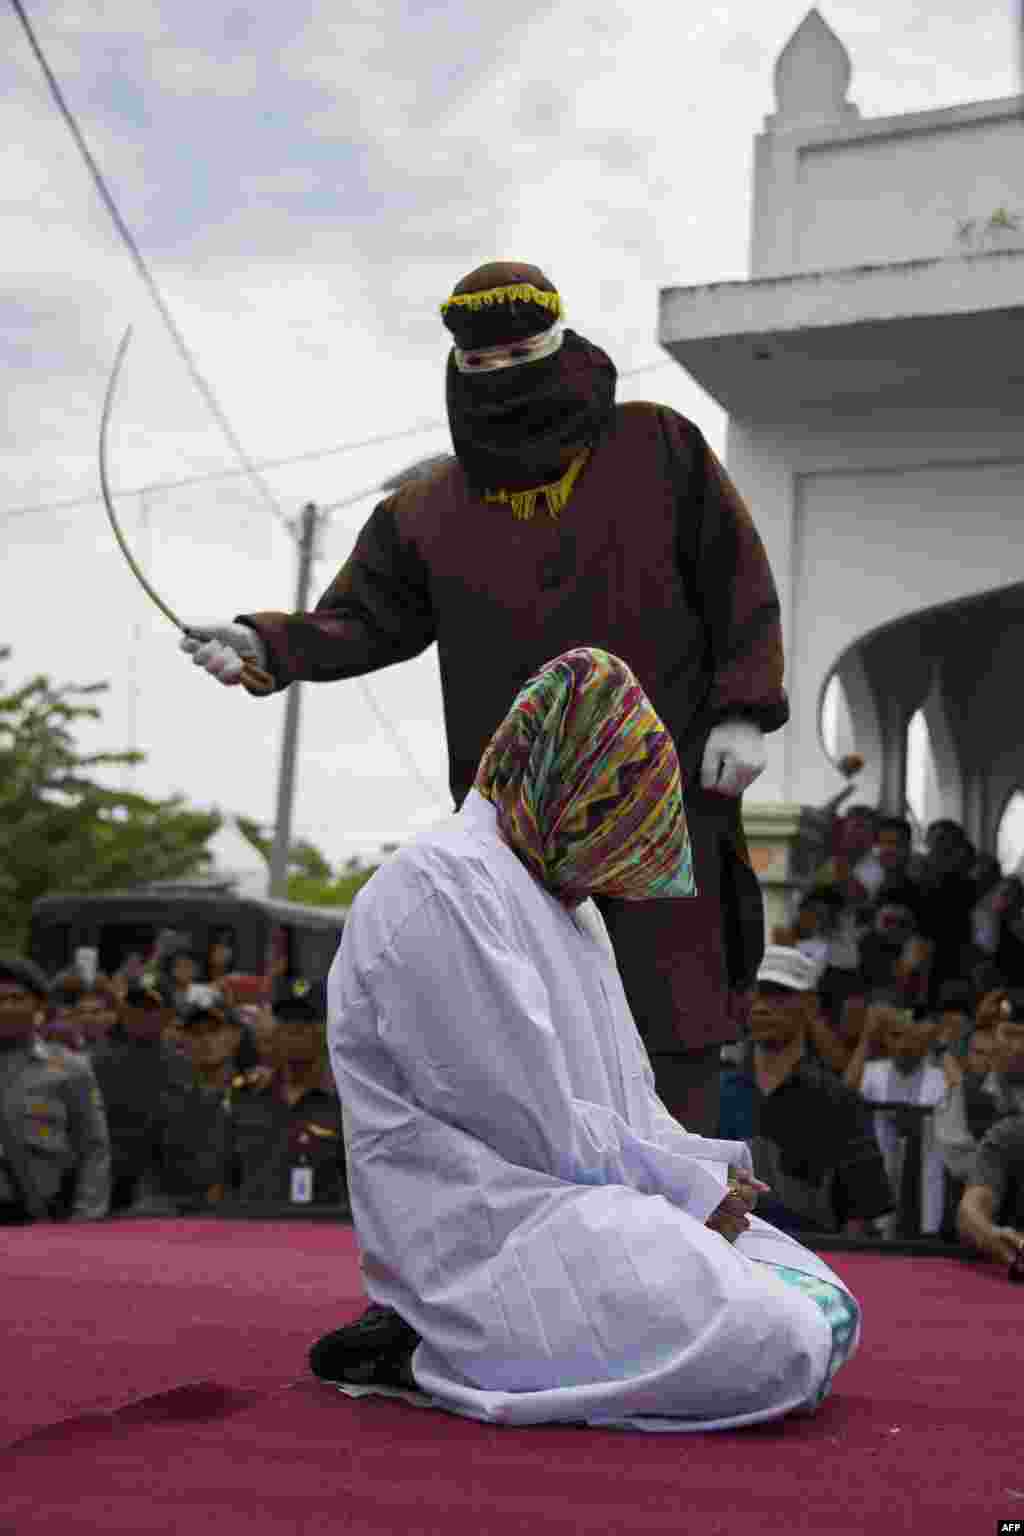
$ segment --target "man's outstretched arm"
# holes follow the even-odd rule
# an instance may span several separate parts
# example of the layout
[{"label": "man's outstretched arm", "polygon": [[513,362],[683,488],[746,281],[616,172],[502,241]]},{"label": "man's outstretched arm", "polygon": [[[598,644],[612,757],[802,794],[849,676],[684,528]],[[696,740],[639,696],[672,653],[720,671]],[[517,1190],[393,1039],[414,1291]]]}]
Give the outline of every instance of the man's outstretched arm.
[{"label": "man's outstretched arm", "polygon": [[242,660],[250,659],[273,675],[277,692],[296,680],[328,681],[361,675],[409,659],[423,652],[437,637],[428,570],[411,542],[401,537],[396,516],[400,491],[378,505],[361,531],[351,555],[310,614],[263,611],[238,615],[228,624],[193,627],[201,635],[210,637],[201,644],[189,639],[181,643],[197,663],[227,685],[239,682]]},{"label": "man's outstretched arm", "polygon": [[995,1262],[1010,1264],[1024,1248],[1024,1234],[1011,1227],[997,1225],[995,1219],[1014,1174],[1024,1165],[1024,1130],[1019,1116],[1012,1116],[995,1123],[982,1139],[967,1178],[967,1185],[958,1210],[957,1225],[962,1238]]},{"label": "man's outstretched arm", "polygon": [[987,1185],[970,1185],[965,1191],[958,1208],[957,1223],[960,1236],[980,1253],[995,1262],[1009,1265],[1024,1248],[1024,1233],[1018,1233],[1014,1228],[995,1225],[995,1194]]}]

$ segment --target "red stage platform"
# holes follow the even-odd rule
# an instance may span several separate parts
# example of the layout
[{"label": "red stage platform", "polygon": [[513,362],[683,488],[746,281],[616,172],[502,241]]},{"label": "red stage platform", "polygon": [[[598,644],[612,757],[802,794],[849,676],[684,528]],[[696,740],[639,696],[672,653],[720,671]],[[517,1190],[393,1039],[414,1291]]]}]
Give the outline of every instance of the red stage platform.
[{"label": "red stage platform", "polygon": [[308,1375],[306,1351],[319,1335],[358,1315],[365,1303],[353,1230],[345,1224],[181,1219],[0,1230],[0,1280],[4,1317],[0,1535],[237,1536],[513,1536],[641,1536],[645,1533],[918,1533],[927,1536],[991,1536],[998,1518],[1024,1518],[1024,1292],[996,1269],[947,1259],[838,1252],[826,1255],[864,1305],[864,1342],[817,1416],[727,1432],[677,1436],[563,1427],[499,1428],[376,1396],[352,1401]]}]

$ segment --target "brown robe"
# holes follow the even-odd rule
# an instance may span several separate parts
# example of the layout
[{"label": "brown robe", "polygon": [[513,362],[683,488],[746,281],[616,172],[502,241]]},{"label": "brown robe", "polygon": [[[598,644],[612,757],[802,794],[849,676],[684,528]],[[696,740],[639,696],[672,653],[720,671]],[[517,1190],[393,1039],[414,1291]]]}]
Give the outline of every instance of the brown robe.
[{"label": "brown robe", "polygon": [[695,425],[666,406],[631,402],[616,407],[613,427],[594,451],[557,522],[550,519],[541,500],[531,521],[517,521],[503,503],[486,503],[472,493],[455,458],[376,506],[352,553],[311,614],[256,613],[238,616],[258,631],[267,645],[267,664],[281,688],[294,680],[329,681],[369,673],[438,645],[453,800],[458,808],[472,784],[483,749],[529,675],[568,648],[594,644],[620,657],[633,669],[679,749],[699,894],[697,898],[636,903],[601,901],[631,1007],[649,1052],[694,1050],[738,1038],[729,994],[751,987],[763,952],[763,901],[747,855],[738,800],[700,789],[700,765],[709,730],[720,721],[744,717],[770,733],[788,720],[778,597],[764,547],[742,499]]}]

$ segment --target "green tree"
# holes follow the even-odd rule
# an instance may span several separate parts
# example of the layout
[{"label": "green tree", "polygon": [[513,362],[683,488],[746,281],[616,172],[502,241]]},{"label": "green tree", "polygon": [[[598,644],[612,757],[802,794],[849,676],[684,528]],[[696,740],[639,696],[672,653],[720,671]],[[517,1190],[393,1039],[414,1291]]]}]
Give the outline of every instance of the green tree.
[{"label": "green tree", "polygon": [[[214,858],[207,844],[223,823],[219,813],[192,810],[180,795],[158,801],[133,792],[102,787],[92,776],[98,770],[145,761],[145,755],[137,750],[81,754],[75,742],[76,726],[84,720],[101,720],[101,710],[90,701],[109,689],[106,683],[55,686],[47,676],[37,675],[13,692],[0,692],[0,945],[22,950],[27,942],[31,905],[40,895],[58,892],[92,892],[155,880],[181,879],[207,871]],[[11,647],[0,647],[0,665],[10,659]]]},{"label": "green tree", "polygon": [[[335,874],[321,851],[306,839],[292,842],[289,852],[287,880],[287,899],[307,904],[333,906],[350,904],[356,893],[370,878],[378,866],[361,867],[358,859],[351,859]],[[249,844],[270,864],[273,841],[272,831],[250,818],[236,816],[235,821],[239,831]]]}]

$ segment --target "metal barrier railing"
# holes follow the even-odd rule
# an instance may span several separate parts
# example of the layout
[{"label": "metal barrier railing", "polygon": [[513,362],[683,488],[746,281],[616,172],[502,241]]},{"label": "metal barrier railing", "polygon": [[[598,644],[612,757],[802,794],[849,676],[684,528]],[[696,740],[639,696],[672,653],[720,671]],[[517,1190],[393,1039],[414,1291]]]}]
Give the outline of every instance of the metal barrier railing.
[{"label": "metal barrier railing", "polygon": [[[881,1114],[892,1121],[901,1145],[900,1165],[895,1188],[896,1210],[890,1236],[905,1239],[921,1238],[923,1234],[922,1177],[925,1122],[933,1116],[934,1106],[921,1106],[899,1102],[872,1103],[866,1106],[874,1113]],[[944,1168],[943,1173],[944,1185],[949,1176]]]}]

